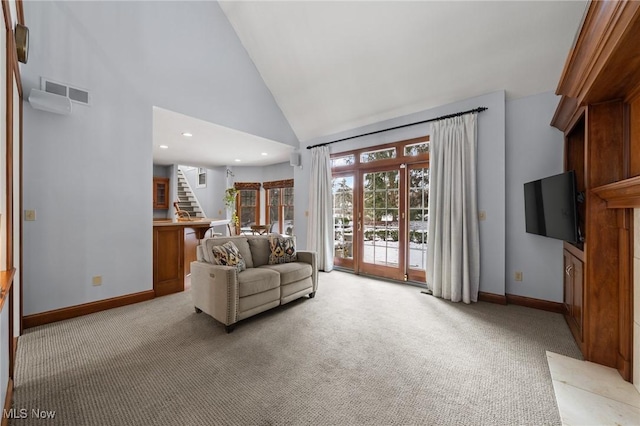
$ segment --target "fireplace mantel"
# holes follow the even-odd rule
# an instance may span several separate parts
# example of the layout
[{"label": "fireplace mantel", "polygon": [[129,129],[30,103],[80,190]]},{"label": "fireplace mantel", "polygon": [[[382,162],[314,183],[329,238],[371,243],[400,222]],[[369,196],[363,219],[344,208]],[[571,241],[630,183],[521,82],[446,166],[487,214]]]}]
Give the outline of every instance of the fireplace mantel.
[{"label": "fireplace mantel", "polygon": [[598,195],[601,198],[607,203],[607,208],[640,208],[640,176],[638,176],[613,183],[601,186],[592,190],[594,194]]}]

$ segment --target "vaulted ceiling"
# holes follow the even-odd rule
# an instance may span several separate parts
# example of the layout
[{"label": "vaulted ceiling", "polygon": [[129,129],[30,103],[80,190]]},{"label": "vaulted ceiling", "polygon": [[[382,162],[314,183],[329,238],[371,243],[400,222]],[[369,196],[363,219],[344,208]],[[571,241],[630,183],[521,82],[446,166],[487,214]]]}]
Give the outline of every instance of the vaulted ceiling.
[{"label": "vaulted ceiling", "polygon": [[302,142],[312,139],[502,89],[511,99],[554,90],[586,7],[586,1],[352,1],[220,2],[222,8],[297,136]]}]

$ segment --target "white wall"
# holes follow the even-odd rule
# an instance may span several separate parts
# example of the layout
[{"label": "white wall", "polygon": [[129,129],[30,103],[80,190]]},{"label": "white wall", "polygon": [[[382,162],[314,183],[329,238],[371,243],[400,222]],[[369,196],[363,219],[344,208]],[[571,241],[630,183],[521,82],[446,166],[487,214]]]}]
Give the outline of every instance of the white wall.
[{"label": "white wall", "polygon": [[[557,302],[563,302],[563,241],[525,233],[524,196],[523,184],[528,182],[563,172],[563,144],[564,140],[562,132],[549,126],[559,100],[553,93],[550,92],[506,102],[506,211],[507,215],[506,230],[506,293]],[[523,281],[515,281],[514,275],[517,270],[523,272]]]},{"label": "white wall", "polygon": [[[72,115],[64,116],[33,110],[28,104],[24,104],[24,208],[37,210],[37,221],[26,223],[24,229],[24,311],[26,315],[152,289],[152,192],[152,107],[157,106],[295,146],[298,141],[227,20],[216,2],[24,2],[25,15],[31,31],[30,61],[22,68],[25,93],[38,86],[40,75],[88,89],[92,97],[91,107],[75,105]],[[90,278],[102,274],[103,286],[93,287]]]},{"label": "white wall", "polygon": [[[488,110],[478,115],[478,209],[486,211],[487,220],[480,222],[481,256],[481,268],[480,291],[498,294],[505,294],[505,157],[505,91],[496,92],[371,125],[322,138],[301,142],[302,168],[294,168],[295,188],[295,215],[296,231],[299,247],[306,247],[306,232],[307,218],[305,214],[308,208],[310,161],[310,153],[306,146],[436,117],[482,106],[487,106]],[[332,153],[345,151],[397,141],[423,136],[429,133],[429,124],[423,124],[355,139],[330,145]]]}]

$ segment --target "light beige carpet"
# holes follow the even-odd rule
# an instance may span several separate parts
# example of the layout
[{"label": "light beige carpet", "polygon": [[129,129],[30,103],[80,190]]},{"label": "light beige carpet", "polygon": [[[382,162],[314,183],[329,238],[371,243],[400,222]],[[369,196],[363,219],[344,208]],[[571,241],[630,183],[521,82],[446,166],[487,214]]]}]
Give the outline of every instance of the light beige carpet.
[{"label": "light beige carpet", "polygon": [[14,409],[56,410],[54,421],[31,417],[10,422],[15,425],[351,425],[441,425],[560,424],[545,350],[578,358],[580,354],[561,315],[521,307],[479,303],[471,305],[455,304],[419,293],[419,288],[360,277],[336,271],[321,275],[316,299],[305,298],[240,323],[232,334],[225,334],[223,326],[205,314],[195,314],[188,292],[28,330],[19,340]]}]

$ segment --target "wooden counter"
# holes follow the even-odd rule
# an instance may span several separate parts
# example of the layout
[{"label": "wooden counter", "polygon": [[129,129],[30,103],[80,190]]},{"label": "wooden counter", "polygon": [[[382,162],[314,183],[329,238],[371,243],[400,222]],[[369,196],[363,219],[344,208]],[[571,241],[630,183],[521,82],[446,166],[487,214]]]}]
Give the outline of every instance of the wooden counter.
[{"label": "wooden counter", "polygon": [[197,220],[184,221],[170,220],[154,220],[153,225],[153,287],[156,297],[173,293],[184,291],[184,279],[190,272],[190,263],[196,260],[196,248],[200,239],[204,238],[206,232],[213,226],[225,225],[229,220],[219,219],[202,218]]}]

